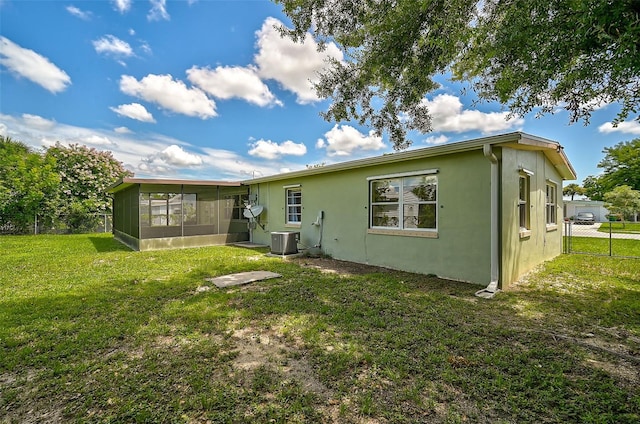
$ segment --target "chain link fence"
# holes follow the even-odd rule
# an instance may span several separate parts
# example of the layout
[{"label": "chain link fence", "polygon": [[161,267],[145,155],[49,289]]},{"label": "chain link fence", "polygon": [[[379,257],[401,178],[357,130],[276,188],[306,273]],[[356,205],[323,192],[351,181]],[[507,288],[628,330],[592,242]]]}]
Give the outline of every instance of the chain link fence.
[{"label": "chain link fence", "polygon": [[13,222],[17,222],[9,217],[3,217],[2,224],[0,224],[0,235],[19,234],[55,234],[88,233],[108,233],[112,231],[113,225],[113,218],[112,214],[96,213],[80,217],[60,216],[53,220],[49,219],[45,219],[41,216],[35,215],[32,221],[25,225],[16,226]]},{"label": "chain link fence", "polygon": [[600,255],[635,258],[640,258],[640,223],[619,221],[611,222],[597,222],[593,223],[585,222],[581,222],[565,221],[563,226],[564,236],[564,253],[576,253]]}]

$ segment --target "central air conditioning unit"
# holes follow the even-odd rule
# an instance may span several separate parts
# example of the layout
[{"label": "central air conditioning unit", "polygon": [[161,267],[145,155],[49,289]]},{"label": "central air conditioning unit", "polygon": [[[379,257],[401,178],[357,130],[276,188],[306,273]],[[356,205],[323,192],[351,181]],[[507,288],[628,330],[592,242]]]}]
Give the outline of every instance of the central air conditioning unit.
[{"label": "central air conditioning unit", "polygon": [[283,255],[294,254],[298,253],[297,245],[300,238],[300,232],[271,232],[271,253],[274,254]]}]

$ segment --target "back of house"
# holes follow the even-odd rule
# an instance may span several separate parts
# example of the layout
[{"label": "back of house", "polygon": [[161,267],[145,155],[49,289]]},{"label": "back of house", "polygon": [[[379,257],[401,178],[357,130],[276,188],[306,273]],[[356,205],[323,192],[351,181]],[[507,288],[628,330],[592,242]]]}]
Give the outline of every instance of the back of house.
[{"label": "back of house", "polygon": [[258,219],[260,223],[252,233],[253,242],[272,244],[272,233],[297,232],[301,249],[328,255],[338,259],[439,276],[445,278],[487,285],[495,280],[503,289],[539,263],[562,253],[562,180],[575,178],[575,173],[558,143],[521,133],[503,135],[414,150],[244,181],[250,188],[249,198],[263,210]]}]

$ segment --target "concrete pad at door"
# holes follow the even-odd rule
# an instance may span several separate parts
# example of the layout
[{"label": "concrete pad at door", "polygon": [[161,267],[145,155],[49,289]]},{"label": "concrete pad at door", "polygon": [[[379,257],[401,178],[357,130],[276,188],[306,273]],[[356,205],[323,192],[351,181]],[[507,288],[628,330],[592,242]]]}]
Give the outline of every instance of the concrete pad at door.
[{"label": "concrete pad at door", "polygon": [[204,279],[212,283],[219,288],[223,288],[247,284],[252,282],[281,277],[281,275],[279,274],[267,271],[251,271],[210,278]]}]

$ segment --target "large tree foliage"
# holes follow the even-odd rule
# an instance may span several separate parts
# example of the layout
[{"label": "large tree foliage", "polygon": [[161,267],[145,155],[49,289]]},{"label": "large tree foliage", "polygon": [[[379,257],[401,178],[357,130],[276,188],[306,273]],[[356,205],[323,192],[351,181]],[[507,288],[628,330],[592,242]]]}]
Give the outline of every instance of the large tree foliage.
[{"label": "large tree foliage", "polygon": [[636,190],[640,190],[640,138],[631,141],[621,142],[612,147],[605,147],[603,151],[605,155],[604,159],[597,166],[603,169],[602,184],[609,188],[622,185],[627,185]]},{"label": "large tree foliage", "polygon": [[53,159],[44,157],[40,154],[33,151],[23,143],[15,141],[8,137],[0,136],[0,231],[4,232],[21,233],[27,232],[34,222],[36,215],[45,216],[51,216],[58,202],[58,185],[61,179],[55,170]]},{"label": "large tree foliage", "polygon": [[640,191],[634,190],[629,185],[620,185],[604,195],[605,205],[611,213],[621,215],[625,219],[633,219],[640,209]]},{"label": "large tree foliage", "polygon": [[583,186],[585,191],[584,193],[588,198],[592,200],[601,201],[604,199],[604,195],[606,191],[602,184],[600,180],[601,178],[597,176],[587,176],[583,182]]},{"label": "large tree foliage", "polygon": [[72,229],[82,230],[93,226],[97,213],[111,213],[111,201],[106,192],[111,185],[121,178],[133,175],[130,171],[126,170],[121,163],[114,158],[111,152],[98,150],[81,145],[75,144],[65,146],[58,142],[47,150],[46,157],[55,160],[55,168],[60,176],[59,190],[62,201],[59,208],[59,214],[62,220]]},{"label": "large tree foliage", "polygon": [[605,147],[603,151],[605,157],[598,163],[598,167],[603,169],[603,173],[599,176],[590,176],[585,179],[583,183],[587,196],[593,200],[604,200],[605,193],[612,191],[615,187],[625,185],[630,187],[635,190],[640,190],[640,139],[633,140],[619,143],[611,147]]},{"label": "large tree foliage", "polygon": [[342,121],[352,119],[371,125],[378,133],[388,131],[396,149],[407,147],[406,132],[413,128],[425,132],[430,130],[430,119],[424,101],[425,95],[438,88],[434,76],[450,72],[458,79],[470,82],[482,99],[500,101],[516,114],[525,114],[537,107],[544,114],[561,105],[569,111],[571,121],[588,120],[593,109],[603,102],[621,102],[622,108],[616,120],[621,121],[635,113],[640,102],[640,2],[635,0],[276,0],[292,20],[295,28],[283,31],[296,40],[304,39],[308,30],[319,42],[335,41],[345,54],[345,61],[333,61],[316,86],[318,95],[334,100],[324,115],[329,120]]},{"label": "large tree foliage", "polygon": [[569,184],[563,188],[563,195],[567,196],[571,196],[571,200],[573,201],[575,195],[581,195],[585,194],[585,189],[577,184],[573,183]]}]

